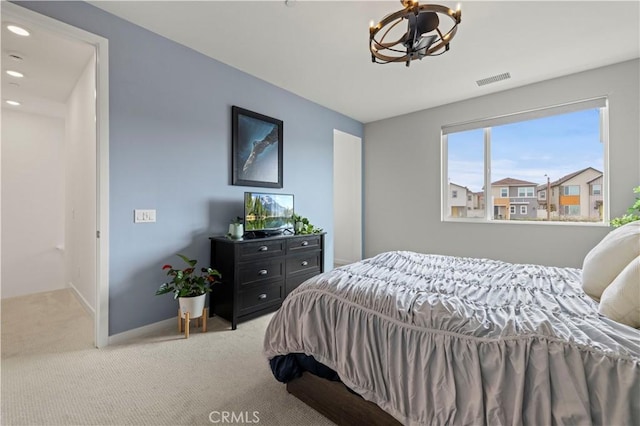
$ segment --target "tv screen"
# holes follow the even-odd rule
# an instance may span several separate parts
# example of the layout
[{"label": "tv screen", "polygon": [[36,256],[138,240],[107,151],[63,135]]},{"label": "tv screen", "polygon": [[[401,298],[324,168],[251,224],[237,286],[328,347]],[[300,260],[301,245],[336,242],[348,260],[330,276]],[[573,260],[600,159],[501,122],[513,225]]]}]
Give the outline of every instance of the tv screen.
[{"label": "tv screen", "polygon": [[294,198],[293,194],[268,193],[258,192],[245,192],[244,207],[244,231],[277,230],[293,229],[292,216],[294,212]]}]

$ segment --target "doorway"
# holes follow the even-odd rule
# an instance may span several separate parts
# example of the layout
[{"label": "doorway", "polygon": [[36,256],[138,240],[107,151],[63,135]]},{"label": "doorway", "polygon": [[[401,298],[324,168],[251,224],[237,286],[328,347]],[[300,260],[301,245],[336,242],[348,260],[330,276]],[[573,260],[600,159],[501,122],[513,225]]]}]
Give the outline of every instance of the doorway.
[{"label": "doorway", "polygon": [[362,249],[363,245],[362,232],[362,141],[359,137],[334,129],[334,173],[333,177],[334,211],[334,266],[339,267],[362,259]]},{"label": "doorway", "polygon": [[[45,250],[28,253],[20,253],[2,267],[2,289],[17,293],[24,290],[10,288],[5,276],[16,266],[17,260],[27,261],[35,271],[48,261],[63,265],[62,285],[71,287],[81,303],[93,318],[95,347],[102,347],[108,344],[108,184],[109,180],[108,171],[108,43],[106,39],[8,2],[2,2],[3,60],[18,71],[28,69],[17,81],[3,79],[3,120],[19,118],[21,123],[11,123],[14,130],[10,137],[18,136],[25,140],[32,140],[34,128],[44,134],[49,134],[44,128],[54,130],[63,148],[49,147],[62,161],[63,166],[53,167],[54,158],[41,158],[41,163],[63,183],[56,186],[59,194],[37,208],[25,208],[35,221],[46,214],[53,202],[60,213],[52,226],[62,226],[63,230],[51,238]],[[45,80],[55,74],[55,64],[68,62],[58,59],[73,45],[84,45],[84,52],[89,51],[88,58],[79,58],[83,62],[76,86],[66,93],[52,82]],[[53,39],[68,44],[58,51],[53,61],[45,56],[53,51],[42,47]],[[12,221],[21,219],[15,211],[6,214],[4,199],[2,205],[2,222],[7,234]],[[30,34],[15,37],[4,34],[10,23],[26,29]],[[29,190],[40,190],[38,182],[45,183],[47,175],[41,173]],[[8,250],[13,250],[15,245],[8,245],[2,249],[3,264]],[[4,176],[11,171],[7,166],[3,173],[3,187],[11,181]],[[29,152],[22,146],[23,152],[12,153],[28,159]],[[8,96],[14,97],[14,105],[4,106]],[[34,145],[30,148],[36,154],[43,147]],[[40,173],[26,163],[23,169],[29,168],[36,174]],[[3,140],[3,150],[11,144]],[[33,293],[43,289],[34,287]],[[69,100],[59,100],[67,95]]]}]

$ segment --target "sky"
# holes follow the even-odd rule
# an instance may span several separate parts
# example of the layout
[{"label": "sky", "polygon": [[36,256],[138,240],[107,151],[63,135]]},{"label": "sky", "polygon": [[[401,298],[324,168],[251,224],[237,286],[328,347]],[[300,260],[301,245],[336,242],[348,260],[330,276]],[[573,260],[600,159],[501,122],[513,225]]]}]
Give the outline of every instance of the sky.
[{"label": "sky", "polygon": [[[604,171],[604,147],[600,140],[600,128],[599,109],[596,108],[493,127],[491,131],[491,181],[494,182],[508,177],[542,184],[547,182],[547,174],[552,182],[570,173],[589,167]],[[484,185],[483,168],[483,155],[484,149],[483,128],[448,135],[448,172],[450,182],[466,187],[475,192],[481,191]]]}]

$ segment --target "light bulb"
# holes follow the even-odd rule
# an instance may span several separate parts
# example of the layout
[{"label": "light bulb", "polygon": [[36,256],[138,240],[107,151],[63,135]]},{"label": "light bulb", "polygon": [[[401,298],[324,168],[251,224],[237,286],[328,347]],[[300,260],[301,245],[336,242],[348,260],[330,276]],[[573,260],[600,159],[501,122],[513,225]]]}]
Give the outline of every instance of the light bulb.
[{"label": "light bulb", "polygon": [[14,25],[7,25],[7,29],[17,35],[22,36],[28,36],[31,34],[27,30],[21,27]]}]

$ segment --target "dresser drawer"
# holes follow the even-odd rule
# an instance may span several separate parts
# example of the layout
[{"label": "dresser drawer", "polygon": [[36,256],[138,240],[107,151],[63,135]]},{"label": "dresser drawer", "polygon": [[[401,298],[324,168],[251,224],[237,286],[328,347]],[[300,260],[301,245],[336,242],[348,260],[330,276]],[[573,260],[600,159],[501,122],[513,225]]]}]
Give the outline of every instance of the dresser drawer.
[{"label": "dresser drawer", "polygon": [[245,261],[269,257],[284,254],[285,250],[285,242],[282,240],[276,240],[274,241],[261,241],[241,244],[239,248],[239,261]]},{"label": "dresser drawer", "polygon": [[308,235],[308,236],[292,238],[287,240],[287,249],[289,253],[296,252],[311,250],[316,250],[320,248],[321,236],[317,235]]},{"label": "dresser drawer", "polygon": [[283,281],[280,282],[259,286],[239,292],[239,310],[240,315],[249,313],[266,308],[272,305],[277,305],[281,303],[284,295],[283,291],[284,289]]},{"label": "dresser drawer", "polygon": [[292,274],[307,272],[310,272],[314,270],[320,271],[321,258],[320,260],[321,253],[319,250],[314,252],[297,254],[296,256],[290,257],[286,260],[286,272],[288,277]]},{"label": "dresser drawer", "polygon": [[250,285],[268,280],[281,279],[284,277],[284,262],[283,258],[279,257],[280,258],[270,259],[269,258],[248,263],[239,264],[239,282],[240,286],[246,286]]},{"label": "dresser drawer", "polygon": [[286,283],[286,293],[287,295],[301,284],[307,280],[319,274],[320,272],[319,267],[317,270],[309,273],[305,273],[297,274],[293,276],[287,278]]}]

